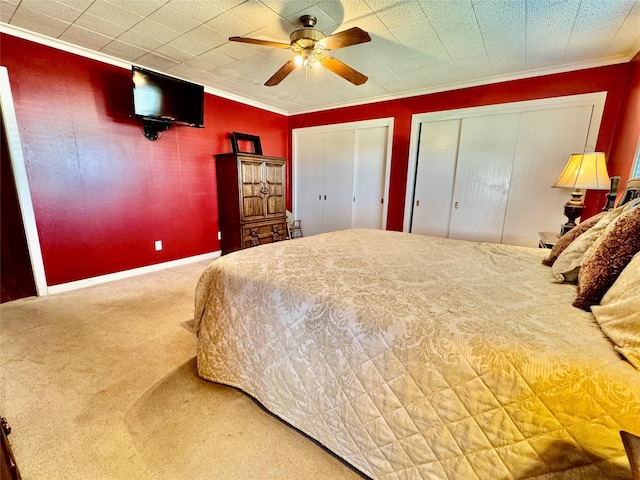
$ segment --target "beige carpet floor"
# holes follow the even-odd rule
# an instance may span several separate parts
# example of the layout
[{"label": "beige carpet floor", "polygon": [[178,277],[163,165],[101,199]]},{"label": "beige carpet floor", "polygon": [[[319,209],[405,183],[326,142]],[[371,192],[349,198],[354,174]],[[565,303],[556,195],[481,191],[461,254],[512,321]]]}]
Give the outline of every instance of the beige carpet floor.
[{"label": "beige carpet floor", "polygon": [[6,418],[13,430],[9,438],[24,480],[54,479],[359,479],[363,477],[311,440],[268,413],[249,397],[238,390],[202,380],[197,376],[195,361],[196,337],[189,329],[196,281],[208,262],[200,262],[61,294],[14,301],[0,305],[0,414]]}]

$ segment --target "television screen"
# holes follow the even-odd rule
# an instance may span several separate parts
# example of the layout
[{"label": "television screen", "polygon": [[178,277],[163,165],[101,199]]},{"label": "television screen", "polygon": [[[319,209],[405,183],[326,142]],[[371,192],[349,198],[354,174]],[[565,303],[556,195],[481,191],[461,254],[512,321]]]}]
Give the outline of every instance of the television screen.
[{"label": "television screen", "polygon": [[191,126],[203,127],[204,86],[199,85],[138,67],[132,66],[133,92],[133,115],[142,118],[187,124]]}]

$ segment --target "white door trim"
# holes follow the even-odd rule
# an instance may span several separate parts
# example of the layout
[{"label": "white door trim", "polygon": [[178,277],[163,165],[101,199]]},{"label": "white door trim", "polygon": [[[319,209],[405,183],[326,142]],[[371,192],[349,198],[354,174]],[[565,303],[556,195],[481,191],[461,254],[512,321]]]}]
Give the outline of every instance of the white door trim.
[{"label": "white door trim", "polygon": [[389,197],[389,186],[391,167],[391,162],[392,146],[394,130],[394,117],[387,118],[368,120],[301,128],[292,129],[292,181],[293,185],[292,206],[294,217],[295,219],[297,200],[296,178],[297,172],[297,157],[298,135],[316,133],[324,133],[338,130],[351,129],[358,130],[384,126],[388,127],[387,144],[385,164],[385,178],[382,223],[383,229],[386,229]]},{"label": "white door trim", "polygon": [[606,99],[607,91],[592,93],[540,99],[508,103],[417,114],[412,116],[406,189],[403,230],[408,233],[412,214],[420,130],[420,123],[497,114],[523,112],[535,110],[575,106],[590,105],[594,106],[591,123],[586,144],[587,147],[595,148]]},{"label": "white door trim", "polygon": [[2,111],[2,118],[6,134],[11,163],[15,181],[19,205],[23,221],[27,244],[37,295],[46,295],[48,290],[39,238],[24,159],[19,130],[9,80],[7,67],[0,67],[0,103]]}]

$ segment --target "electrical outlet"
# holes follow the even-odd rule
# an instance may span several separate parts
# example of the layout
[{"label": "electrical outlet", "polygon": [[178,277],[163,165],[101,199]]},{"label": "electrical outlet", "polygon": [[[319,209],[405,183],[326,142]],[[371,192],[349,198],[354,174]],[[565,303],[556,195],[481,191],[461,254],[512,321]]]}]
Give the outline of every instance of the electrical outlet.
[{"label": "electrical outlet", "polygon": [[220,230],[218,233],[218,240],[221,240],[222,235],[221,234]]},{"label": "electrical outlet", "polygon": [[155,243],[155,250],[157,251],[161,251],[163,248],[162,241],[160,240],[156,240]]}]

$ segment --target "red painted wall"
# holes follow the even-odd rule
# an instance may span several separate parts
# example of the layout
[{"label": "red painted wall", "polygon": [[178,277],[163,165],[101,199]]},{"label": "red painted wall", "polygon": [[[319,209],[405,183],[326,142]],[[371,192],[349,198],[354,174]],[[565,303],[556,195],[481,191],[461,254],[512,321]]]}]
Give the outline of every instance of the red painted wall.
[{"label": "red painted wall", "polygon": [[[600,91],[608,92],[602,124],[596,148],[608,154],[610,174],[627,177],[632,164],[640,125],[640,75],[637,62],[469,88],[371,104],[287,117],[207,94],[205,100],[205,129],[174,127],[155,143],[143,138],[139,122],[130,118],[130,71],[3,34],[0,63],[8,68],[29,178],[48,284],[53,285],[219,250],[215,169],[212,154],[230,151],[229,132],[238,131],[260,136],[265,155],[290,156],[291,129],[297,128],[387,117],[395,117],[388,219],[388,229],[402,230],[411,122],[412,114]],[[601,208],[603,194],[589,192],[584,218]],[[154,240],[163,240],[164,251],[154,252]],[[287,203],[291,206],[291,187]]]},{"label": "red painted wall", "polygon": [[[402,230],[403,223],[405,192],[411,129],[411,116],[415,114],[544,98],[607,91],[607,97],[599,136],[595,149],[606,152],[608,159],[612,149],[613,139],[629,74],[629,64],[616,65],[461,89],[365,105],[330,110],[292,116],[289,122],[290,129],[380,118],[395,117],[394,127],[387,229]],[[610,164],[610,175],[627,175],[633,161],[624,157]],[[590,202],[602,208],[604,204],[603,194],[591,192],[586,196],[587,208]],[[635,83],[637,88],[638,79],[636,74]]]},{"label": "red painted wall", "polygon": [[[207,94],[205,100],[205,128],[172,127],[156,142],[149,141],[142,135],[140,121],[130,118],[130,71],[11,36],[1,35],[1,64],[7,67],[15,105],[48,285],[54,285],[219,250],[217,195],[213,154],[231,151],[229,133],[237,131],[260,136],[265,155],[289,156],[289,137],[287,117]],[[163,251],[155,252],[154,240],[163,240]]]},{"label": "red painted wall", "polygon": [[[608,168],[611,175],[617,175],[621,176],[619,195],[622,196],[623,188],[630,175],[630,170],[633,164],[640,137],[640,58],[638,54],[635,60],[628,64],[628,71],[624,94],[621,104],[619,118],[615,129],[612,146],[608,160]],[[594,213],[598,210],[593,208],[585,212],[589,214]]]}]

